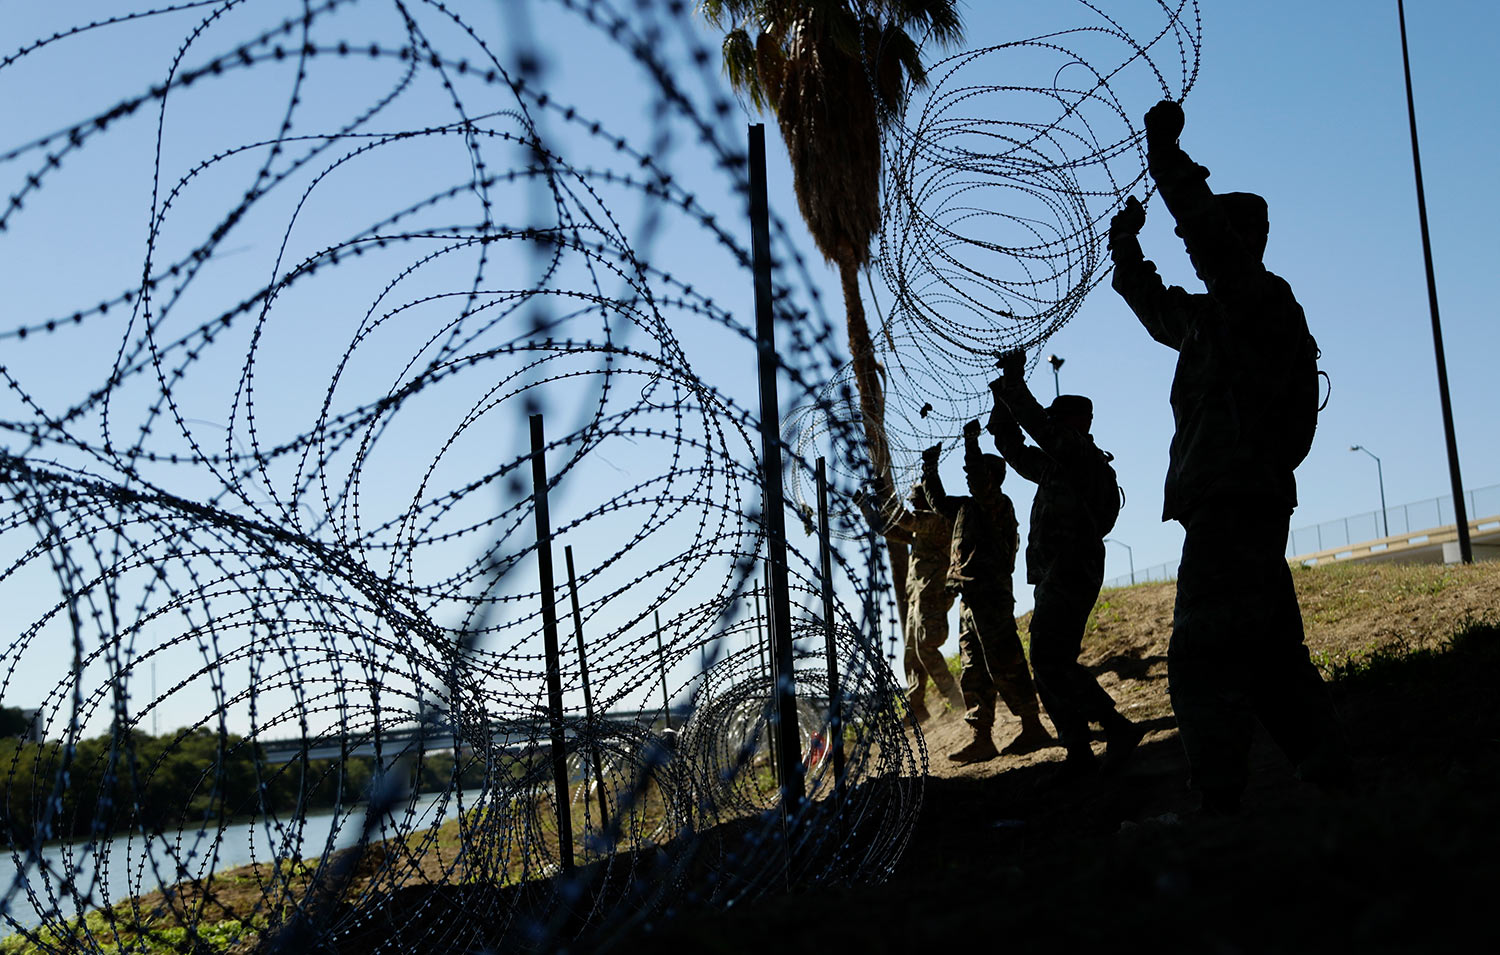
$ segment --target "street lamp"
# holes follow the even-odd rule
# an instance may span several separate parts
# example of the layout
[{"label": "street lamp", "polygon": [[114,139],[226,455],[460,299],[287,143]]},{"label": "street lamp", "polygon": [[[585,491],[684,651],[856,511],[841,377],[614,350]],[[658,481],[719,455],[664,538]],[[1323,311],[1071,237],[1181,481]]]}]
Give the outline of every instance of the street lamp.
[{"label": "street lamp", "polygon": [[1132,586],[1136,583],[1133,561],[1133,549],[1127,544],[1117,539],[1109,538],[1104,538],[1104,541],[1114,543],[1126,548],[1129,561],[1130,571],[1130,579]]},{"label": "street lamp", "polygon": [[1380,458],[1363,446],[1357,444],[1350,447],[1350,451],[1362,451],[1374,459],[1377,465],[1377,473],[1380,491],[1382,524],[1383,536],[1389,537],[1388,521],[1383,483],[1383,471]]},{"label": "street lamp", "polygon": [[1055,398],[1060,396],[1060,381],[1058,372],[1066,360],[1054,354],[1049,356],[1048,361],[1054,372]]}]

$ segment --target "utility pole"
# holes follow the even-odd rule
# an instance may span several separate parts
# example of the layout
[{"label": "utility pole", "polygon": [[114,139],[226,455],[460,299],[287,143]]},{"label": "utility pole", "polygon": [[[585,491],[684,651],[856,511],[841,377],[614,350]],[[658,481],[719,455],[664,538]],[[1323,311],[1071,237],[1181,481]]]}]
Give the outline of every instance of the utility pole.
[{"label": "utility pole", "polygon": [[1464,499],[1443,344],[1418,144],[1403,0],[1398,0],[1398,14],[1402,47],[1402,54],[1419,218],[1432,327],[1440,398],[1461,560],[1465,564],[1473,562],[1472,548]]}]

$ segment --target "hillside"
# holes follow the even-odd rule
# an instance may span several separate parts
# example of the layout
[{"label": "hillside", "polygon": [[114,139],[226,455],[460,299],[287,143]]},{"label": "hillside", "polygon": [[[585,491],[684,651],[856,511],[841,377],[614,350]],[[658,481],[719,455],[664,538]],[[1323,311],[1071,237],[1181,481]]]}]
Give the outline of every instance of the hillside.
[{"label": "hillside", "polygon": [[[1048,784],[1061,750],[961,767],[944,758],[965,736],[957,718],[927,724],[932,776],[909,851],[887,884],[858,892],[819,890],[724,913],[704,913],[657,923],[649,943],[674,951],[757,952],[769,937],[796,951],[933,952],[970,943],[976,932],[1003,951],[1073,951],[1091,947],[1193,952],[1458,950],[1494,932],[1487,912],[1500,877],[1500,829],[1494,818],[1500,773],[1500,562],[1465,567],[1356,565],[1301,569],[1294,573],[1313,655],[1324,671],[1352,739],[1360,777],[1359,790],[1348,796],[1329,797],[1297,781],[1283,758],[1262,737],[1254,750],[1255,775],[1239,818],[1197,817],[1166,694],[1166,651],[1175,587],[1163,582],[1101,594],[1082,657],[1131,716],[1153,730],[1123,778],[1058,787]],[[1016,727],[1002,722],[995,732],[1000,745]]]}]

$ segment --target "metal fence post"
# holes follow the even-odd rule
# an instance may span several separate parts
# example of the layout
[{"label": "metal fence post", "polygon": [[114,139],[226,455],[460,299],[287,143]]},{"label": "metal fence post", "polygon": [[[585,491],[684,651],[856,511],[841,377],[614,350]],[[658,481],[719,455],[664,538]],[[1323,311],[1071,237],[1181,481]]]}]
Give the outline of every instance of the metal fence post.
[{"label": "metal fence post", "polygon": [[844,782],[844,754],[842,716],[842,694],[839,681],[838,658],[835,635],[834,606],[832,587],[832,560],[829,529],[828,496],[825,459],[819,456],[816,463],[821,581],[829,696],[828,746],[831,753],[835,784],[835,800],[841,834],[843,827]]},{"label": "metal fence post", "polygon": [[[585,721],[591,733],[595,728],[593,709],[581,619],[581,614],[572,548],[568,544],[565,548],[565,560],[570,592],[571,606],[578,652],[585,710]],[[602,830],[609,827],[606,793],[597,743],[591,736],[589,743],[589,756],[595,778]]]},{"label": "metal fence post", "polygon": [[774,642],[776,741],[781,759],[781,788],[783,805],[791,809],[805,796],[797,719],[793,645],[789,603],[779,405],[776,386],[778,361],[775,345],[768,200],[766,195],[765,132],[763,123],[749,126],[749,181],[759,381],[763,484],[763,507],[772,585],[769,595],[772,613],[771,628]]},{"label": "metal fence post", "polygon": [[665,725],[667,730],[673,730],[668,688],[668,680],[667,669],[661,632],[659,609],[655,612],[655,635],[658,651],[658,661],[662,694]]},{"label": "metal fence post", "polygon": [[574,869],[573,846],[560,671],[560,655],[555,600],[550,525],[547,497],[547,475],[544,452],[545,445],[542,414],[532,414],[529,419],[532,451],[533,496],[541,597],[552,761],[558,818],[559,860],[565,873]]}]

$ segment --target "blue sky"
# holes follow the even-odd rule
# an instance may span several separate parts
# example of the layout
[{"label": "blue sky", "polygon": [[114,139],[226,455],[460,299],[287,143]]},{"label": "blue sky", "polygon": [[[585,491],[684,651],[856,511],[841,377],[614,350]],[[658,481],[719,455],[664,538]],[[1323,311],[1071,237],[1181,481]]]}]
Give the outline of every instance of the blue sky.
[{"label": "blue sky", "polygon": [[[1437,402],[1394,3],[1204,2],[1202,69],[1186,99],[1185,149],[1213,172],[1213,188],[1264,194],[1272,212],[1267,265],[1291,283],[1319,340],[1333,389],[1312,454],[1297,473],[1301,499],[1293,527],[1376,508],[1374,463],[1347,448],[1362,443],[1381,456],[1391,504],[1444,495],[1449,486]],[[1500,484],[1500,454],[1490,416],[1490,367],[1500,342],[1489,285],[1500,211],[1492,168],[1500,126],[1487,43],[1500,25],[1500,10],[1481,2],[1437,2],[1408,11],[1412,62],[1435,260],[1465,487]],[[7,329],[88,306],[138,282],[152,199],[154,117],[146,111],[109,131],[106,148],[84,149],[29,199],[26,212],[1,239],[0,275],[9,291]],[[308,428],[359,323],[399,301],[413,303],[352,354],[334,404],[354,402],[400,379],[402,365],[452,309],[423,295],[469,287],[476,260],[457,255],[404,280],[391,302],[381,295],[390,267],[373,256],[286,294],[258,346],[266,357],[256,403],[257,436],[267,441]],[[1182,533],[1159,519],[1171,419],[1167,396],[1175,355],[1151,341],[1105,283],[1034,357],[1063,356],[1062,388],[1094,397],[1097,441],[1111,452],[1128,501],[1112,536],[1130,545],[1138,568],[1176,559]],[[298,193],[267,200],[213,261],[214,281],[196,284],[177,312],[194,317],[385,214],[465,180],[470,157],[453,136],[398,142],[341,167],[298,205]],[[88,33],[0,70],[0,150],[66,127],[156,83],[202,9]],[[544,47],[543,78],[556,97],[650,151],[733,230],[741,212],[722,177],[688,136],[651,144],[652,88],[634,61],[556,4],[532,4],[526,26]],[[457,487],[496,451],[521,452],[519,418],[498,429],[454,428],[487,388],[469,374],[434,392],[387,433],[361,480],[366,525],[436,487]],[[175,94],[162,145],[164,189],[220,149],[275,136],[294,80],[290,67],[268,64]],[[3,347],[29,393],[54,408],[106,377],[122,337],[119,326],[91,321],[87,335],[7,338]],[[230,422],[250,326],[240,325],[179,386],[192,432],[215,450],[252,441],[242,412]],[[646,257],[749,322],[750,289],[724,251],[688,218],[674,218],[657,233]],[[390,76],[354,56],[314,63],[294,134],[320,132],[368,103]],[[696,374],[743,407],[755,408],[755,380],[746,342],[720,326],[681,315],[674,329]],[[179,254],[214,224],[259,159],[222,160],[187,182],[160,240],[166,257]],[[553,515],[579,514],[652,473],[662,454],[647,442],[616,441],[562,487]],[[770,125],[770,202],[804,256],[837,338],[843,335],[837,281],[803,235],[782,151]],[[970,47],[1004,43],[1041,28],[1035,4],[973,3],[964,6]],[[14,45],[115,5],[32,5],[5,0],[1,35]],[[230,10],[188,62],[230,49],[291,4],[250,4]],[[1169,282],[1196,287],[1165,211],[1152,204],[1142,243]],[[336,14],[328,34],[357,41],[400,34],[394,5],[361,3]],[[466,5],[468,22],[504,59],[521,36],[511,2]],[[576,164],[620,165],[619,154],[549,111],[546,130]],[[441,90],[431,83],[384,118],[382,128],[420,128],[445,116]],[[600,186],[624,236],[634,242],[647,209],[629,191]],[[54,683],[65,658],[55,649],[29,654],[5,701],[34,679]],[[533,263],[497,251],[487,278],[524,288]],[[127,431],[152,400],[152,388],[123,390],[115,425]],[[475,206],[458,200],[408,220],[408,226],[473,220]],[[1150,82],[1122,81],[1126,110],[1138,120],[1155,99]],[[1153,0],[1106,3],[1126,23],[1160,19]],[[287,488],[273,475],[240,509],[268,508]],[[435,42],[474,56],[468,37],[426,20]],[[469,545],[432,554],[427,574],[474,558]],[[6,194],[19,189],[35,156],[1,166]],[[535,199],[519,187],[496,197],[499,220]],[[588,389],[546,391],[554,409],[586,406]],[[589,543],[628,527],[629,514],[591,523]],[[684,73],[693,96],[710,99],[713,71]],[[870,314],[890,309],[890,292],[876,279]],[[1107,575],[1126,574],[1126,552],[1109,547]],[[1040,397],[1052,394],[1051,372],[1043,365],[1031,380]],[[490,499],[472,496],[449,519],[482,512]],[[1010,490],[1025,521],[1030,489],[1015,479]],[[732,111],[722,127],[734,135],[753,116]],[[944,462],[950,489],[963,485],[956,457]],[[188,717],[196,704],[187,695],[164,723]],[[680,58],[691,43],[675,32],[663,40]],[[441,469],[420,489],[426,463],[441,453]],[[213,487],[179,474],[181,491]],[[913,386],[893,379],[893,406]],[[489,103],[482,86],[465,103]],[[58,280],[58,262],[79,264]],[[673,681],[692,682],[686,663]]]},{"label": "blue sky", "polygon": [[[1254,191],[1267,197],[1272,218],[1266,265],[1290,282],[1318,339],[1332,387],[1312,453],[1297,472],[1300,502],[1293,528],[1378,509],[1375,463],[1349,446],[1363,444],[1382,458],[1387,501],[1393,507],[1450,493],[1416,205],[1396,3],[1336,2],[1202,3],[1202,69],[1185,101],[1184,148],[1213,173],[1209,184],[1218,191]],[[1490,285],[1500,201],[1490,159],[1500,138],[1500,108],[1494,95],[1487,40],[1500,25],[1500,10],[1485,2],[1416,4],[1407,21],[1432,244],[1461,465],[1466,490],[1500,484],[1500,445],[1496,444],[1490,366],[1500,340]],[[1175,561],[1182,541],[1179,525],[1161,522],[1161,488],[1173,424],[1167,398],[1176,354],[1152,341],[1106,283],[1094,289],[1072,320],[1032,357],[1062,356],[1061,388],[1094,397],[1096,440],[1111,452],[1127,501],[1112,536],[1130,545],[1137,569]],[[972,2],[964,6],[968,46],[980,47],[1024,37],[1034,6]],[[1168,282],[1201,292],[1166,211],[1152,203],[1141,242]],[[1129,553],[1110,545],[1106,573],[1113,578],[1129,572]],[[1052,370],[1040,362],[1030,382],[1039,397],[1053,393]],[[1145,18],[1154,4],[1104,4],[1111,13]],[[1030,488],[1013,478],[1008,489],[1025,521]],[[1132,87],[1136,122],[1155,100],[1147,87]],[[962,486],[956,457],[943,465],[949,487]],[[1021,569],[1017,569],[1018,606],[1030,606]],[[884,287],[874,298],[890,304]]]},{"label": "blue sky", "polygon": [[[1272,218],[1266,265],[1290,282],[1318,339],[1333,390],[1312,453],[1297,472],[1300,502],[1293,527],[1378,508],[1375,463],[1348,447],[1362,443],[1381,457],[1390,504],[1446,495],[1449,489],[1416,208],[1395,3],[1343,2],[1204,3],[1202,73],[1185,102],[1184,148],[1211,171],[1215,190],[1256,192],[1267,197]],[[1500,339],[1490,282],[1500,201],[1490,159],[1500,137],[1500,107],[1492,93],[1487,40],[1500,24],[1500,8],[1479,1],[1413,4],[1406,15],[1435,268],[1464,482],[1468,489],[1500,483],[1490,366]],[[1128,500],[1113,535],[1131,545],[1138,568],[1176,559],[1182,537],[1177,525],[1160,523],[1161,483],[1172,426],[1167,396],[1175,355],[1149,339],[1110,289],[1101,286],[1044,351],[1064,357],[1062,388],[1095,397],[1095,437],[1112,452]],[[1200,291],[1164,210],[1152,206],[1141,243],[1169,283]],[[968,21],[971,39],[1004,32],[1002,5],[971,4]],[[1127,573],[1126,552],[1109,548],[1108,576]],[[1051,393],[1050,369],[1044,366],[1031,378],[1034,391]]]}]

